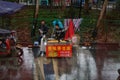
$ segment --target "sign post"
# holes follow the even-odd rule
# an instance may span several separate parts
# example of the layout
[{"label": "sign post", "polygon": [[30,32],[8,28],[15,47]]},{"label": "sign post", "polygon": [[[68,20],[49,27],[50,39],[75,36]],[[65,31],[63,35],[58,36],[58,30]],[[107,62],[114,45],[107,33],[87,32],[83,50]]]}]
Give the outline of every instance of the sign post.
[{"label": "sign post", "polygon": [[63,45],[57,44],[59,45],[47,45],[46,48],[46,57],[72,57],[72,45],[65,44]]}]

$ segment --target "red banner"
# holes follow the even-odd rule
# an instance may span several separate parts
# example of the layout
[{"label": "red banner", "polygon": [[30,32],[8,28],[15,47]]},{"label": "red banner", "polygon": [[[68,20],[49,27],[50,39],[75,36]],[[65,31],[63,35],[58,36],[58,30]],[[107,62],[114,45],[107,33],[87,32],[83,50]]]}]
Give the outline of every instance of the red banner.
[{"label": "red banner", "polygon": [[46,48],[46,57],[72,57],[72,45],[47,45]]}]

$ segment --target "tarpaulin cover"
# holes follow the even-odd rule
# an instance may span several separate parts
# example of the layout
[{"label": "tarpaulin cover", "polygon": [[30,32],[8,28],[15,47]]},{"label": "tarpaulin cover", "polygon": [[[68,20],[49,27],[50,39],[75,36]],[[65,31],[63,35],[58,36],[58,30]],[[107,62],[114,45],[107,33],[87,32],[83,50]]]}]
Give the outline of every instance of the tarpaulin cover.
[{"label": "tarpaulin cover", "polygon": [[3,29],[0,29],[0,38],[3,37],[4,37],[10,34],[11,32],[11,31]]},{"label": "tarpaulin cover", "polygon": [[3,29],[0,29],[0,34],[10,34],[11,32],[11,31]]},{"label": "tarpaulin cover", "polygon": [[12,14],[16,12],[21,9],[24,5],[13,2],[1,1],[0,2],[0,16],[2,16],[6,14]]},{"label": "tarpaulin cover", "polygon": [[64,28],[63,24],[62,23],[59,19],[53,21],[53,24],[54,28],[56,24],[58,24],[60,28]]}]

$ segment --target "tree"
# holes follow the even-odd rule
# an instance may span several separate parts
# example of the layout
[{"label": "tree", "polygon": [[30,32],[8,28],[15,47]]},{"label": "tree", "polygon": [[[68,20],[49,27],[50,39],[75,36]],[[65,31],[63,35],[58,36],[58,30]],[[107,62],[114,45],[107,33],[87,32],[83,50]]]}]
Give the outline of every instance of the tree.
[{"label": "tree", "polygon": [[119,10],[120,10],[120,0],[117,0],[116,3],[116,9]]},{"label": "tree", "polygon": [[62,10],[64,11],[66,6],[65,1],[66,0],[62,0]]},{"label": "tree", "polygon": [[[98,30],[98,34],[97,37],[99,37],[99,38],[104,38],[103,40],[106,41],[108,40],[105,38],[107,36],[107,33],[105,32],[105,28],[103,27],[103,25],[100,24],[104,24],[102,23],[103,17],[104,17],[106,11],[106,8],[108,3],[108,0],[105,0],[101,12],[100,12],[100,15],[97,22],[97,26],[96,26]],[[105,34],[105,35],[104,35]],[[104,36],[105,36],[105,37]]]},{"label": "tree", "polygon": [[81,17],[82,7],[82,0],[80,0],[80,4],[79,15],[79,19]]},{"label": "tree", "polygon": [[90,13],[89,12],[89,0],[85,0],[84,9],[86,14]]},{"label": "tree", "polygon": [[105,13],[108,2],[108,0],[105,0],[101,11],[100,14],[97,24],[97,27],[100,27],[100,23],[103,18],[103,17]]},{"label": "tree", "polygon": [[52,12],[52,4],[53,0],[49,0],[50,11],[51,10]]},{"label": "tree", "polygon": [[36,0],[35,3],[35,4],[34,17],[32,29],[31,36],[35,36],[35,33],[37,25],[37,21],[39,9],[39,0]]}]

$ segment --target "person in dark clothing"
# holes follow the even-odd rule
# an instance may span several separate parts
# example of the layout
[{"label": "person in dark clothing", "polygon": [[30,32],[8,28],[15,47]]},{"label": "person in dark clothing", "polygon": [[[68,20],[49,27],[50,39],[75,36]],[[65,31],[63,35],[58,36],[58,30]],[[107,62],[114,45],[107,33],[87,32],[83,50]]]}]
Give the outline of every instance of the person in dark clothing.
[{"label": "person in dark clothing", "polygon": [[39,39],[38,40],[40,44],[41,41],[41,37],[42,39],[43,35],[46,35],[48,31],[48,27],[46,25],[44,19],[43,21],[42,19],[41,24],[39,28],[39,32],[40,36],[39,34]]},{"label": "person in dark clothing", "polygon": [[6,42],[5,44],[4,39],[0,39],[0,52],[5,52],[6,50]]},{"label": "person in dark clothing", "polygon": [[5,48],[5,45],[4,40],[0,39],[0,48]]},{"label": "person in dark clothing", "polygon": [[58,24],[56,24],[54,34],[55,34],[55,38],[60,42],[61,39],[64,39],[66,29],[64,29],[60,28]]},{"label": "person in dark clothing", "polygon": [[120,69],[118,69],[118,73],[119,75],[116,80],[120,80]]},{"label": "person in dark clothing", "polygon": [[97,31],[98,31],[96,27],[92,32],[92,36],[90,36],[94,39],[92,40],[96,40],[97,35]]},{"label": "person in dark clothing", "polygon": [[2,40],[0,40],[0,48],[2,48],[3,47]]},{"label": "person in dark clothing", "polygon": [[48,31],[48,27],[46,25],[44,19],[43,21],[42,19],[41,24],[39,28],[40,35],[46,35]]}]

